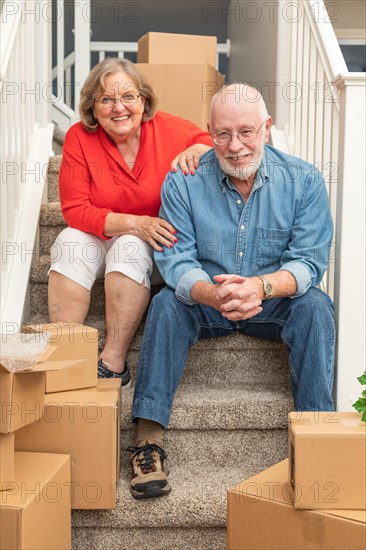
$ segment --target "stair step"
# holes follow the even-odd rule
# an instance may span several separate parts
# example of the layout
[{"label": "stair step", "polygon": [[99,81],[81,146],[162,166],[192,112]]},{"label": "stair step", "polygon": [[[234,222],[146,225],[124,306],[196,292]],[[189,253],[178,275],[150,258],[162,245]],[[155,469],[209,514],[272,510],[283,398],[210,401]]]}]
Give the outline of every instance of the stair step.
[{"label": "stair step", "polygon": [[[50,202],[59,202],[58,181],[58,177],[62,156],[60,155],[56,155],[50,158],[48,169],[47,178],[48,200]],[[54,134],[54,141],[59,147],[63,132],[59,129],[56,137]]]},{"label": "stair step", "polygon": [[[245,384],[234,387],[228,387],[224,384],[220,387],[216,387],[212,384],[208,374],[205,385],[194,385],[189,382],[180,385],[174,399],[169,429],[190,430],[234,430],[255,429],[259,430],[287,428],[287,415],[292,407],[292,399],[289,385],[284,388],[272,389]],[[121,423],[122,427],[131,427],[131,406],[133,394],[133,388],[124,388],[122,392],[122,410]]]},{"label": "stair step", "polygon": [[64,143],[65,136],[66,132],[56,125],[55,125],[54,129],[53,138],[58,144],[62,146]]},{"label": "stair step", "polygon": [[30,281],[32,283],[42,283],[47,284],[48,280],[47,274],[50,266],[50,254],[40,256],[38,260],[33,263],[31,268]]},{"label": "stair step", "polygon": [[[255,461],[238,449],[238,465],[231,467],[216,461],[214,456],[206,455],[206,461],[200,460],[187,464],[179,464],[169,461],[169,480],[173,491],[163,498],[147,500],[135,500],[129,492],[130,472],[128,453],[122,453],[118,500],[115,511],[91,510],[74,510],[72,514],[73,536],[73,550],[83,550],[88,547],[98,550],[139,547],[143,550],[147,548],[185,550],[193,543],[196,550],[226,550],[226,510],[227,490],[242,481],[281,460],[286,456],[286,445],[272,455],[262,455]],[[268,431],[262,438],[261,447],[266,449]],[[249,448],[259,443],[255,438],[247,444]]]},{"label": "stair step", "polygon": [[[288,446],[286,429],[246,430],[180,430],[169,428],[164,434],[164,448],[168,454],[169,464],[177,466],[185,464],[190,467],[195,464],[205,468],[207,463],[215,464],[218,468],[225,467],[239,468],[243,461],[254,469],[260,463],[272,464],[286,456]],[[126,454],[126,449],[135,442],[131,430],[123,430],[121,436],[121,452]]]},{"label": "stair step", "polygon": [[45,226],[57,226],[62,224],[66,226],[66,223],[63,217],[60,203],[57,201],[53,202],[49,202],[42,205],[40,215],[40,225]]},{"label": "stair step", "polygon": [[208,462],[205,467],[199,466],[170,466],[169,480],[173,491],[168,495],[158,499],[146,500],[136,500],[130,495],[129,488],[130,469],[126,460],[122,464],[119,486],[119,495],[116,510],[112,512],[97,510],[84,511],[74,510],[72,516],[74,528],[85,527],[93,528],[98,527],[108,528],[112,530],[123,529],[120,533],[124,535],[126,529],[143,527],[156,529],[167,528],[191,528],[226,527],[226,490],[243,480],[254,475],[266,467],[265,462],[254,469],[247,465],[244,460],[240,468],[217,467]]},{"label": "stair step", "polygon": [[[49,203],[42,205],[39,223],[40,245],[40,255],[49,255],[51,247],[58,235],[67,225],[62,215],[61,207],[59,202],[49,202]],[[53,191],[51,195],[54,195]]]},{"label": "stair step", "polygon": [[[96,550],[129,550],[133,549],[144,550],[186,550],[190,548],[197,550],[226,550],[226,528],[223,527],[219,528],[174,528],[170,527],[162,528],[131,528],[115,529],[107,528],[103,527],[81,527],[73,529],[72,544],[73,550],[83,550],[87,549]],[[184,514],[184,509],[178,512]],[[141,525],[145,521],[141,519]]]}]

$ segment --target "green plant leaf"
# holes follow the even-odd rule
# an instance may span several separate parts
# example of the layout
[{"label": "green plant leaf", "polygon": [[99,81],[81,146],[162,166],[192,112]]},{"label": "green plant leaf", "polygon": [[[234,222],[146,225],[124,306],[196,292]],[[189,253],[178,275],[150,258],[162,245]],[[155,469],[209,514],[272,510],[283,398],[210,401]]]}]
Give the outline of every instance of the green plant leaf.
[{"label": "green plant leaf", "polygon": [[[361,397],[352,405],[358,412],[363,413],[361,419],[364,422],[366,422],[366,389],[361,392]],[[366,385],[366,371],[364,371],[364,372],[361,376],[357,377],[357,379],[362,385]]]},{"label": "green plant leaf", "polygon": [[366,398],[360,398],[352,405],[357,411],[361,412],[366,411]]}]

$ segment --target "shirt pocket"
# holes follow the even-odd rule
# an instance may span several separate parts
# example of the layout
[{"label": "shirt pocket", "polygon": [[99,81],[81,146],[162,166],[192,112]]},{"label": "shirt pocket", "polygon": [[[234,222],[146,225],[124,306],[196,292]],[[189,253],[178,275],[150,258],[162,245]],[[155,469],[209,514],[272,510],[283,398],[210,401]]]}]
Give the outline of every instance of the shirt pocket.
[{"label": "shirt pocket", "polygon": [[258,227],[257,233],[258,237],[257,244],[257,252],[256,256],[257,266],[261,268],[265,267],[278,269],[280,265],[280,261],[283,254],[287,250],[291,235],[292,229],[293,228],[285,229]]}]

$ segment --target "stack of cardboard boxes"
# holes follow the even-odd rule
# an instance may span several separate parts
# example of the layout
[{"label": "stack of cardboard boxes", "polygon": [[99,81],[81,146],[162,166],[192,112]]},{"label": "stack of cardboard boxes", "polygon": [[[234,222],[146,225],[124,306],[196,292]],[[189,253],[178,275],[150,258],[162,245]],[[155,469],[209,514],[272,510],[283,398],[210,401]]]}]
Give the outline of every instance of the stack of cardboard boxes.
[{"label": "stack of cardboard boxes", "polygon": [[148,80],[157,96],[159,101],[159,109],[169,113],[189,120],[206,131],[209,115],[209,110],[212,97],[222,86],[225,78],[215,68],[217,56],[217,40],[215,36],[205,36],[150,32],[140,38],[138,42],[138,59],[137,68]]},{"label": "stack of cardboard boxes", "polygon": [[359,413],[338,413],[301,412],[289,414],[289,458],[228,491],[228,550],[305,550],[309,549],[340,550],[364,550],[366,545],[366,426]]},{"label": "stack of cardboard boxes", "polygon": [[25,333],[35,333],[41,338],[51,334],[51,346],[46,354],[32,370],[12,373],[1,367],[0,476],[0,518],[1,524],[0,547],[5,549],[71,549],[71,508],[101,509],[115,507],[119,474],[120,442],[120,380],[97,380],[98,334],[95,329],[74,323],[57,323],[23,327]]}]

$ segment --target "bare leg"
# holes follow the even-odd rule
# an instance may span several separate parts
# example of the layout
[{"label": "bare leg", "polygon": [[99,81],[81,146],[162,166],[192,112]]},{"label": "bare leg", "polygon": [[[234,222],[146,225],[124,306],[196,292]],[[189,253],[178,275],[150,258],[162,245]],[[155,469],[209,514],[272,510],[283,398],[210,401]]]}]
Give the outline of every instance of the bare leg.
[{"label": "bare leg", "polygon": [[90,292],[82,286],[56,271],[51,271],[49,276],[48,287],[48,305],[50,322],[71,322],[83,324],[88,313],[90,302]]},{"label": "bare leg", "polygon": [[105,278],[106,310],[106,318],[107,334],[104,348],[100,355],[105,365],[112,371],[120,374],[124,369],[125,360],[128,349],[134,335],[137,330],[144,313],[149,303],[150,297],[150,290],[145,287],[144,283],[140,284],[123,274],[119,272],[109,272]]}]

